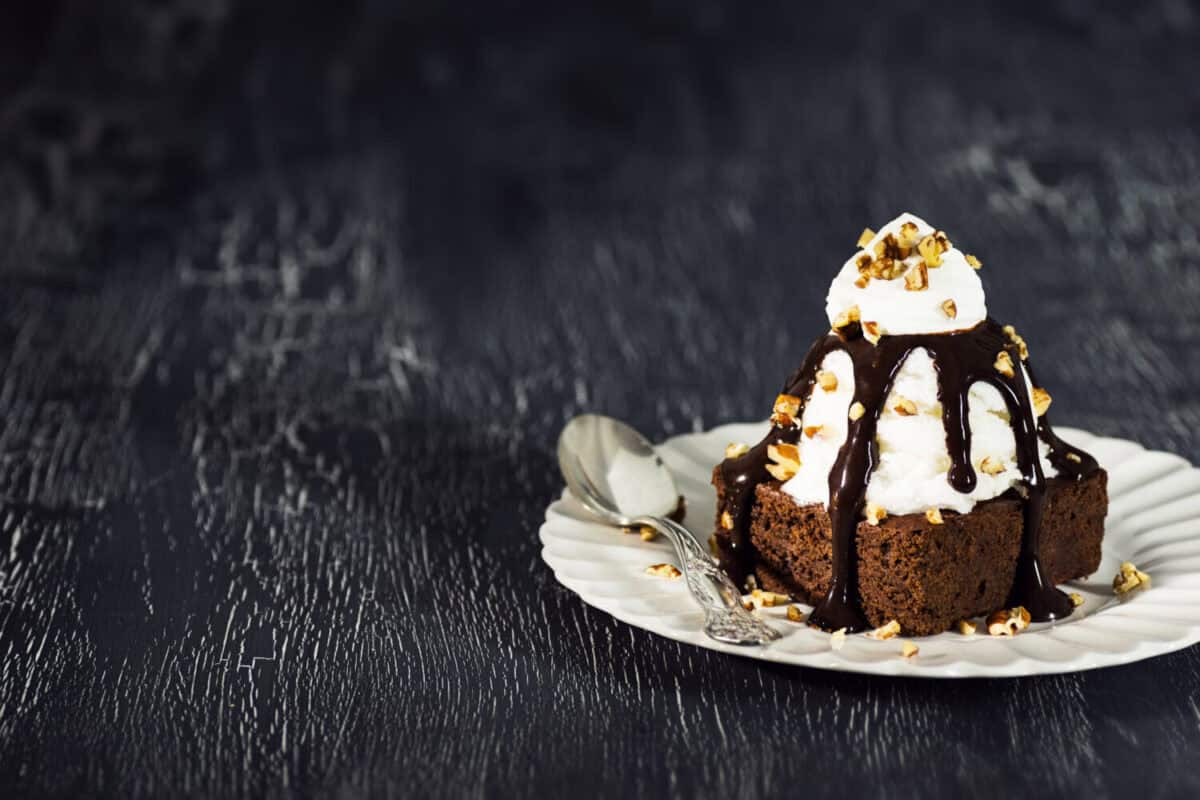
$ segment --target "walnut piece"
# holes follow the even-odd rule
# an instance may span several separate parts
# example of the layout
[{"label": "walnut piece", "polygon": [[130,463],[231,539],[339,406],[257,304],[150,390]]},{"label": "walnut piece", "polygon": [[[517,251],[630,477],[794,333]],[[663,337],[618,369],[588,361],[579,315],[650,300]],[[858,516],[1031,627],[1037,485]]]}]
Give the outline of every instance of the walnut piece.
[{"label": "walnut piece", "polygon": [[1069,452],[1064,456],[1067,460],[1077,464],[1082,462],[1082,458],[1077,454],[1073,452]]},{"label": "walnut piece", "polygon": [[900,246],[910,248],[916,246],[920,237],[918,228],[916,224],[912,222],[906,222],[901,225],[897,236],[897,240]]},{"label": "walnut piece", "polygon": [[933,268],[940,267],[942,263],[942,250],[934,235],[928,235],[921,239],[917,246],[918,251],[920,254],[926,267]]},{"label": "walnut piece", "polygon": [[883,334],[883,329],[877,322],[871,321],[863,321],[862,326],[863,336],[873,344],[877,343]]},{"label": "walnut piece", "polygon": [[978,270],[982,268],[982,264],[978,258],[973,255],[969,254],[965,254],[965,260],[973,269]]},{"label": "walnut piece", "polygon": [[831,392],[836,390],[838,386],[838,380],[834,372],[825,370],[819,370],[816,375],[816,379],[818,384],[824,391]]},{"label": "walnut piece", "polygon": [[1029,353],[1027,345],[1024,339],[1016,331],[1015,327],[1011,325],[1005,325],[1002,329],[1011,342],[1017,346],[1019,358],[1024,361],[1028,359]]},{"label": "walnut piece", "polygon": [[944,518],[939,508],[930,508],[925,511],[925,516],[928,522],[935,525],[940,525],[944,524]]},{"label": "walnut piece", "polygon": [[942,312],[949,318],[954,320],[957,316],[957,307],[955,301],[952,299],[946,299],[941,305]]},{"label": "walnut piece", "polygon": [[643,526],[639,532],[640,539],[645,542],[653,541],[658,538],[658,531],[648,526]]},{"label": "walnut piece", "polygon": [[982,459],[980,463],[980,470],[986,474],[994,476],[1005,472],[1005,467],[999,458],[994,458],[989,456]]},{"label": "walnut piece", "polygon": [[988,616],[986,624],[989,634],[993,636],[1013,636],[1027,629],[1032,618],[1029,613],[1022,605],[1014,608],[997,610]]},{"label": "walnut piece", "polygon": [[1150,588],[1151,582],[1150,576],[1140,570],[1131,562],[1126,561],[1121,564],[1118,574],[1113,579],[1112,584],[1114,593],[1118,595],[1126,595],[1132,592]]},{"label": "walnut piece", "polygon": [[835,651],[841,650],[845,643],[847,629],[843,627],[835,631],[831,634],[830,645],[831,649]]},{"label": "walnut piece", "polygon": [[800,609],[800,608],[794,605],[789,605],[786,612],[787,619],[790,621],[800,623],[804,622],[806,618],[805,614]]},{"label": "walnut piece", "polygon": [[919,413],[916,404],[911,400],[900,396],[893,407],[897,414],[904,416],[915,416]]},{"label": "walnut piece", "polygon": [[805,427],[803,431],[805,436],[808,438],[813,438],[822,432],[824,426],[818,425]]},{"label": "walnut piece", "polygon": [[721,527],[725,530],[732,530],[734,527],[734,520],[731,513],[728,511],[723,511],[720,517],[720,521]]},{"label": "walnut piece", "polygon": [[899,635],[901,631],[901,624],[894,619],[868,633],[871,638],[883,640],[891,639]]},{"label": "walnut piece", "polygon": [[963,619],[957,621],[955,627],[958,633],[967,636],[974,635],[977,630],[977,625],[969,620]]},{"label": "walnut piece", "polygon": [[773,607],[787,605],[790,601],[790,596],[772,592],[755,588],[750,593],[750,604],[755,608]]},{"label": "walnut piece", "polygon": [[857,242],[857,247],[861,248],[865,248],[876,235],[874,231],[868,227],[869,228],[864,228]]},{"label": "walnut piece", "polygon": [[729,443],[725,450],[725,455],[726,459],[738,458],[748,453],[750,449],[749,446],[744,443]]},{"label": "walnut piece", "polygon": [[903,658],[910,659],[916,656],[919,652],[919,647],[915,644],[909,641],[903,641],[901,649],[901,655]]},{"label": "walnut piece", "polygon": [[860,311],[858,305],[853,305],[839,314],[834,320],[833,327],[836,331],[849,325],[860,320]]},{"label": "walnut piece", "polygon": [[767,464],[766,468],[771,475],[781,481],[786,481],[795,476],[801,465],[798,449],[795,445],[782,443],[769,445],[767,449],[768,458],[774,463]]},{"label": "walnut piece", "polygon": [[1074,607],[1078,607],[1082,605],[1085,601],[1083,596],[1079,593],[1075,592],[1072,592],[1068,595]]},{"label": "walnut piece", "polygon": [[646,568],[645,572],[652,576],[671,580],[678,579],[682,574],[678,568],[671,564],[664,563],[652,565]]},{"label": "walnut piece", "polygon": [[795,418],[799,413],[801,402],[801,398],[788,394],[779,394],[775,400],[771,421],[776,427],[789,428],[795,426]]},{"label": "walnut piece", "polygon": [[1046,390],[1036,387],[1032,388],[1032,404],[1035,412],[1035,416],[1040,417],[1045,414],[1052,402],[1052,397]]},{"label": "walnut piece", "polygon": [[887,517],[887,513],[884,508],[874,503],[867,503],[865,514],[868,523],[872,525],[878,526],[881,521]]},{"label": "walnut piece", "polygon": [[861,402],[855,401],[849,408],[848,416],[851,421],[856,421],[865,415],[865,408]]},{"label": "walnut piece", "polygon": [[1015,372],[1013,363],[1011,357],[1007,351],[1000,351],[997,356],[993,366],[999,372],[1007,377],[1011,378],[1015,377]]},{"label": "walnut piece", "polygon": [[871,279],[870,276],[866,274],[861,274],[854,282],[854,284],[857,288],[864,289],[869,285]]},{"label": "walnut piece", "polygon": [[909,269],[905,276],[905,289],[908,291],[923,291],[927,289],[929,285],[928,274],[928,268],[924,263],[920,263]]},{"label": "walnut piece", "polygon": [[877,261],[890,260],[894,261],[905,259],[910,255],[911,251],[910,247],[904,246],[899,242],[894,234],[889,233],[875,243],[874,252]]}]

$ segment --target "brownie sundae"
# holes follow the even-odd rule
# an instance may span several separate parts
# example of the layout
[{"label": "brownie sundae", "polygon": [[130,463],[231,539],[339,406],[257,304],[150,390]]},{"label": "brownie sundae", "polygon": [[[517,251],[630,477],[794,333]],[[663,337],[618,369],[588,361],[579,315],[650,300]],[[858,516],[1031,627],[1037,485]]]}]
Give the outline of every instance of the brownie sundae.
[{"label": "brownie sundae", "polygon": [[1015,329],[988,318],[977,258],[957,250],[945,234],[912,215],[903,213],[877,233],[867,230],[829,288],[826,311],[833,329],[818,339],[776,399],[768,435],[756,445],[732,444],[712,477],[719,496],[714,550],[735,582],[791,595],[816,606],[808,622],[825,630],[853,632],[896,622],[906,635],[938,634],[964,619],[1022,607],[1034,622],[1070,616],[1075,602],[1055,584],[1092,574],[1099,565],[1107,503],[1106,474],[1092,457],[1057,438],[1047,418],[1051,397],[1033,369],[1026,344]]}]

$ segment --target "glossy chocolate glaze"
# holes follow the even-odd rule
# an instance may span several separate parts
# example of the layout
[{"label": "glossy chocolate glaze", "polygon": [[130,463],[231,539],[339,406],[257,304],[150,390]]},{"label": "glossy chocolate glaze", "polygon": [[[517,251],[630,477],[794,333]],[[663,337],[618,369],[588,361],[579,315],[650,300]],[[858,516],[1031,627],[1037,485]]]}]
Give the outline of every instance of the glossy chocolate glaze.
[{"label": "glossy chocolate glaze", "polygon": [[[1022,363],[1016,346],[997,323],[989,319],[971,329],[952,333],[884,336],[874,344],[862,336],[857,324],[817,340],[782,391],[800,398],[801,409],[794,419],[775,423],[766,438],[743,456],[726,460],[720,467],[726,490],[723,509],[732,515],[734,525],[728,534],[721,564],[740,585],[753,566],[754,556],[749,534],[755,486],[773,479],[766,470],[768,445],[798,442],[803,411],[825,357],[836,349],[846,352],[854,363],[855,399],[866,411],[858,420],[849,420],[848,435],[829,474],[833,575],[829,591],[810,616],[810,623],[827,630],[845,628],[852,632],[868,627],[860,606],[856,570],[855,533],[862,514],[867,484],[879,457],[875,429],[896,376],[910,351],[925,347],[935,364],[948,453],[952,462],[947,479],[955,489],[966,494],[974,489],[977,480],[971,461],[971,434],[968,411],[969,388],[978,381],[993,385],[1005,400],[1015,441],[1018,466],[1022,475],[1024,535],[1009,604],[1026,606],[1035,622],[1066,617],[1074,609],[1068,597],[1054,587],[1043,573],[1037,556],[1046,486],[1038,454],[1039,439],[1050,447],[1049,460],[1063,477],[1079,479],[1098,469],[1094,458],[1064,443],[1055,435],[1046,416],[1036,418],[1020,369],[1010,378],[994,368],[999,352],[1008,352],[1014,365]],[[1023,362],[1032,382],[1037,383],[1027,361]]]}]

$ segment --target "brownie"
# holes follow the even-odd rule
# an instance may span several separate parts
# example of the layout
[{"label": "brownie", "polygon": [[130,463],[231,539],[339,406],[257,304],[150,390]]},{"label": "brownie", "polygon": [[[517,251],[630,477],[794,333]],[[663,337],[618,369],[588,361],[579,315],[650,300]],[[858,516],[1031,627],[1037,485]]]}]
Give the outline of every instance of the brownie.
[{"label": "brownie", "polygon": [[[957,620],[986,614],[1005,605],[1014,576],[1023,532],[1022,502],[1014,491],[978,504],[967,515],[943,511],[944,524],[934,525],[922,513],[887,517],[877,526],[861,520],[856,533],[860,603],[870,625],[880,626],[895,618],[906,635],[936,634],[952,626]],[[819,504],[801,506],[781,489],[778,480],[757,486],[749,536],[756,552],[754,574],[763,588],[791,595],[812,604],[824,597],[831,579],[831,523],[825,508]],[[1039,553],[1044,572],[1057,583],[1089,575],[1099,567],[1107,503],[1105,471],[1099,470],[1079,480],[1049,478]],[[721,509],[724,493],[719,469],[713,474]],[[718,522],[717,547],[728,546]]]}]

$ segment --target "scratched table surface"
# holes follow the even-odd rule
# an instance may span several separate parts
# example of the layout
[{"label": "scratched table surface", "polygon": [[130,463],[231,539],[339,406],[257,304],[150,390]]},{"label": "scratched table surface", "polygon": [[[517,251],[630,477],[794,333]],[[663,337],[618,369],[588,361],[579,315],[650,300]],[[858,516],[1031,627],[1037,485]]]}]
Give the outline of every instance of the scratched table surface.
[{"label": "scratched table surface", "polygon": [[774,392],[821,329],[824,289],[863,228],[912,209],[982,257],[991,313],[1023,331],[1049,380],[1058,421],[1200,459],[1200,7],[1178,0],[1147,4],[1050,2],[1029,9],[901,4],[882,14],[732,3],[502,4],[468,13],[435,3],[163,2],[47,2],[9,12],[0,36],[0,795],[153,797],[926,796],[1196,797],[1200,786],[1200,649],[1104,671],[1009,681],[921,682],[778,667],[683,646],[613,621],[558,585],[540,559],[536,530],[560,486],[552,449],[563,422],[585,410],[620,416],[656,438],[765,415]]}]

